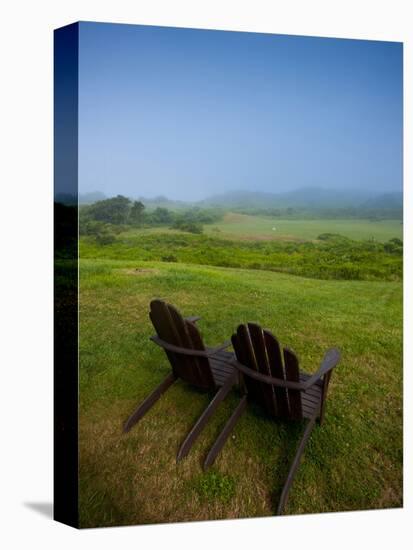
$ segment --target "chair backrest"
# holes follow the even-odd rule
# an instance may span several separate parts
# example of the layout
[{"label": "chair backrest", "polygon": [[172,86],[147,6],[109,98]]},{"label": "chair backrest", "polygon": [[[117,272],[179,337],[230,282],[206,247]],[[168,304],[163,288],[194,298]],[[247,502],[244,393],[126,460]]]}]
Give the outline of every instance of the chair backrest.
[{"label": "chair backrest", "polygon": [[[240,325],[232,338],[232,342],[238,361],[244,365],[262,374],[283,380],[299,382],[300,378],[298,360],[295,354],[287,348],[281,349],[280,344],[271,332],[262,329],[259,325],[252,323],[245,325]],[[259,381],[245,375],[244,379],[249,396],[263,406],[269,415],[279,417],[289,418],[297,420],[303,418],[301,391],[288,389],[275,386],[269,383]]]},{"label": "chair backrest", "polygon": [[[177,309],[173,306],[159,299],[156,299],[150,302],[150,311],[149,316],[157,333],[158,337],[170,344],[184,348],[204,351],[205,349],[200,333],[194,323],[184,319]],[[176,376],[181,378],[185,381],[201,389],[215,389],[215,384],[208,358],[202,357],[193,357],[181,355],[165,350],[173,371]]]}]

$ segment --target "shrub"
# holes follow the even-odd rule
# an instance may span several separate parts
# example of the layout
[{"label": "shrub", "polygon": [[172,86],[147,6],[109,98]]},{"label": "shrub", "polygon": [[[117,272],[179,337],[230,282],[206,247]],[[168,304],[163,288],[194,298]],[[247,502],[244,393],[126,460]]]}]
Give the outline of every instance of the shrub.
[{"label": "shrub", "polygon": [[340,240],[347,240],[346,237],[343,236],[339,234],[326,232],[321,234],[316,238],[319,240],[329,241]]},{"label": "shrub", "polygon": [[403,253],[403,243],[400,239],[396,238],[393,238],[384,244],[384,250],[389,253],[402,255]]},{"label": "shrub", "polygon": [[96,240],[97,244],[102,245],[106,245],[113,244],[116,240],[116,238],[114,234],[108,231],[104,231],[96,235]]},{"label": "shrub", "polygon": [[174,216],[173,212],[163,207],[157,207],[154,211],[147,215],[147,221],[152,225],[166,225],[172,223]]},{"label": "shrub", "polygon": [[119,194],[118,196],[100,201],[98,201],[84,209],[84,215],[88,217],[89,219],[108,223],[119,224],[126,223],[129,213],[131,202],[129,199]]},{"label": "shrub", "polygon": [[172,227],[179,230],[196,234],[200,234],[203,232],[203,228],[201,224],[197,222],[193,222],[187,221],[181,219],[177,219],[174,223]]},{"label": "shrub", "polygon": [[176,256],[172,255],[165,255],[161,257],[161,260],[164,262],[178,262],[178,260]]}]

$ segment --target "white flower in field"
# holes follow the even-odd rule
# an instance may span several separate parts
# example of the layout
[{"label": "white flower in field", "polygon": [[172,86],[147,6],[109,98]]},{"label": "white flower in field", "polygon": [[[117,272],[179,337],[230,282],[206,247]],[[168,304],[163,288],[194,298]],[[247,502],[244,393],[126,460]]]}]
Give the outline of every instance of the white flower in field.
[{"label": "white flower in field", "polygon": [[272,231],[276,231],[276,227],[274,227],[273,226]]}]

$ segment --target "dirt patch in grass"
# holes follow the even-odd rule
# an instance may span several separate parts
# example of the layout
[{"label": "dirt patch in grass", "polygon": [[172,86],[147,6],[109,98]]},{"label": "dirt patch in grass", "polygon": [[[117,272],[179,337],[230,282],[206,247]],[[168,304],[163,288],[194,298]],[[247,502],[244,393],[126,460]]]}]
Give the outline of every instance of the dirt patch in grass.
[{"label": "dirt patch in grass", "polygon": [[136,267],[138,268],[123,269],[119,270],[120,272],[125,274],[138,276],[147,275],[157,275],[159,274],[159,270],[152,268],[146,268]]}]

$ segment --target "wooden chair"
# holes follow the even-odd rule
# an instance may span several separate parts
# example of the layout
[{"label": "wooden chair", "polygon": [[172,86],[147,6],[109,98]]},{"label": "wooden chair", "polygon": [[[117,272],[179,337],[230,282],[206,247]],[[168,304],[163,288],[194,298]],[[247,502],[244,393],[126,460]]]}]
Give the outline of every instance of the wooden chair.
[{"label": "wooden chair", "polygon": [[205,347],[196,323],[201,317],[193,317],[183,318],[175,307],[158,299],[151,301],[149,315],[157,334],[151,337],[152,341],[164,349],[173,371],[165,379],[135,410],[124,425],[124,432],[128,432],[146,413],[169,387],[179,378],[201,390],[210,391],[216,391],[215,396],[193,427],[180,447],[177,457],[177,462],[186,456],[198,436],[215,410],[239,379],[238,371],[228,363],[235,358],[233,353],[223,351],[231,345],[230,340],[215,348]]},{"label": "wooden chair", "polygon": [[[271,417],[292,420],[305,420],[307,423],[293,460],[280,497],[277,514],[282,514],[294,476],[298,468],[305,447],[317,420],[321,423],[324,417],[327,392],[333,368],[338,364],[340,357],[339,350],[332,348],[326,352],[320,368],[313,376],[300,371],[297,356],[288,348],[281,349],[279,342],[270,332],[253,323],[240,325],[231,339],[237,359],[230,362],[241,374],[240,384],[244,386],[245,393],[238,408],[244,410],[247,399],[259,403]],[[240,414],[235,419],[231,417],[212,447],[204,463],[204,470],[210,466],[223,446]]]}]

